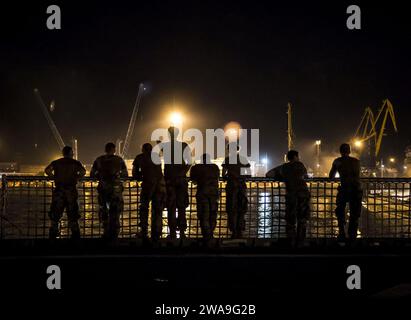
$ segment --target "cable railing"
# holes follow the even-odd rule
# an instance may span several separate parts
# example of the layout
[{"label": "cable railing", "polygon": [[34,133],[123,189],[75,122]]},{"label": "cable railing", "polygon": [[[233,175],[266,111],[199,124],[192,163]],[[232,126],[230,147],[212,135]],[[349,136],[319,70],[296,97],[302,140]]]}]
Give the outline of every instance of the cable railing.
[{"label": "cable railing", "polygon": [[[54,184],[52,180],[45,177],[31,176],[2,176],[1,191],[0,239],[36,239],[47,238],[50,222],[48,217]],[[411,178],[368,178],[362,180],[364,192],[358,237],[367,238],[411,238],[411,201],[410,194]],[[247,182],[248,209],[245,218],[245,231],[242,235],[246,238],[276,239],[285,237],[285,184],[264,178],[249,178]],[[308,186],[311,193],[311,218],[308,223],[307,237],[312,239],[336,237],[338,232],[337,221],[335,215],[336,200],[338,181],[324,178],[316,178],[308,180]],[[86,238],[99,238],[102,234],[102,225],[99,221],[97,191],[97,181],[85,177],[78,183],[81,237]],[[121,225],[120,238],[134,238],[139,230],[139,207],[141,187],[140,182],[127,178],[124,182],[124,210],[121,216]],[[200,224],[197,218],[196,193],[196,185],[189,182],[189,206],[186,211],[187,224],[186,237],[191,238],[201,238]],[[226,205],[225,182],[219,181],[220,191],[217,224],[214,234],[216,238],[230,238],[227,220]],[[69,236],[67,220],[65,214],[61,222],[61,239]],[[166,210],[163,210],[163,220],[162,237],[165,238],[169,233]],[[350,210],[347,205],[347,216]]]}]

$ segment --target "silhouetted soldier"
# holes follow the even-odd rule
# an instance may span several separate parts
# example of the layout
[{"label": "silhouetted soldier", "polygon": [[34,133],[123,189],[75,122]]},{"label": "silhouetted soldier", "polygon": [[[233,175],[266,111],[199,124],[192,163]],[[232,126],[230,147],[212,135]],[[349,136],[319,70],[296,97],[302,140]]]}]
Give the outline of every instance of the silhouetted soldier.
[{"label": "silhouetted soldier", "polygon": [[[166,187],[161,167],[159,155],[152,152],[153,146],[149,143],[145,143],[142,147],[142,154],[137,155],[133,163],[133,177],[139,181],[142,181],[142,188],[140,198],[140,219],[141,235],[145,240],[148,236],[148,222],[149,208],[150,200],[152,203],[151,226],[151,236],[154,241],[158,240],[161,236],[162,230],[162,213],[165,205],[166,197]],[[153,161],[152,157],[157,158]]]},{"label": "silhouetted soldier", "polygon": [[[166,203],[168,214],[168,223],[170,230],[170,238],[175,240],[177,227],[180,232],[180,238],[185,238],[185,232],[187,227],[186,214],[186,209],[189,205],[188,192],[188,184],[187,173],[191,164],[191,151],[186,142],[177,141],[177,138],[179,131],[176,127],[170,127],[168,130],[170,137],[170,141],[163,143],[162,147],[165,165],[164,168],[164,175],[166,183],[167,195],[167,199]],[[176,218],[176,210],[178,210],[178,218]]]},{"label": "silhouetted soldier", "polygon": [[362,199],[363,193],[360,178],[360,162],[357,158],[350,157],[351,149],[349,144],[341,144],[340,149],[341,157],[334,160],[329,175],[330,178],[334,179],[338,171],[341,183],[338,188],[336,214],[338,221],[339,233],[338,240],[343,240],[346,238],[345,229],[346,220],[345,213],[346,204],[349,203],[350,213],[349,219],[348,234],[349,238],[353,240],[357,237],[358,225],[358,221],[361,213]]},{"label": "silhouetted soldier", "polygon": [[202,157],[202,163],[193,166],[190,171],[190,177],[197,185],[196,201],[197,203],[197,212],[203,237],[207,241],[213,238],[213,233],[216,226],[219,192],[219,185],[218,187],[220,171],[217,165],[211,163],[209,154],[204,154]]},{"label": "silhouetted soldier", "polygon": [[98,190],[99,212],[100,218],[103,224],[103,237],[112,240],[117,239],[120,229],[120,218],[123,208],[123,184],[121,178],[129,177],[126,165],[123,159],[115,154],[115,143],[107,143],[105,147],[106,154],[99,157],[95,160],[90,173],[90,176],[99,180]]},{"label": "silhouetted soldier", "polygon": [[303,163],[299,161],[299,156],[298,152],[294,150],[290,150],[287,154],[287,158],[288,162],[267,172],[266,176],[285,183],[286,189],[286,213],[285,217],[286,223],[286,233],[292,244],[294,244],[296,239],[298,244],[302,244],[306,236],[306,228],[307,222],[310,216],[310,194],[305,180],[307,176],[307,171]]},{"label": "silhouetted soldier", "polygon": [[238,154],[239,149],[237,146],[233,148],[229,148],[229,156],[226,157],[222,165],[223,169],[222,177],[227,181],[226,188],[226,209],[228,216],[228,222],[229,228],[232,233],[232,238],[242,238],[242,233],[245,229],[245,214],[247,211],[248,206],[246,178],[250,176],[250,172],[249,171],[250,165],[247,159]]},{"label": "silhouetted soldier", "polygon": [[59,234],[59,222],[66,208],[69,227],[71,230],[71,238],[76,239],[80,238],[80,232],[78,220],[80,218],[78,202],[77,181],[85,175],[86,171],[82,164],[78,161],[73,159],[73,151],[71,147],[65,146],[62,150],[63,157],[50,163],[45,170],[46,175],[54,179],[55,184],[55,188],[53,189],[52,200],[49,216],[51,220],[51,226],[49,230],[49,235],[50,239],[55,239]]}]

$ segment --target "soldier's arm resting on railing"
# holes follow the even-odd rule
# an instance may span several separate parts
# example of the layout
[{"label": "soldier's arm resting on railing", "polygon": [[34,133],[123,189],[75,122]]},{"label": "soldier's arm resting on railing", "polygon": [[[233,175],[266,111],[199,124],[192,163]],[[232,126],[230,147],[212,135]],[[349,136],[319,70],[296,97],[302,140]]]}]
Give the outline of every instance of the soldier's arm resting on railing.
[{"label": "soldier's arm resting on railing", "polygon": [[336,163],[336,161],[334,161],[332,165],[332,167],[329,173],[329,178],[331,179],[335,179],[336,177],[336,175],[338,171]]},{"label": "soldier's arm resting on railing", "polygon": [[309,178],[307,170],[305,166],[303,165],[302,164],[303,170],[303,179],[308,179]]},{"label": "soldier's arm resting on railing", "polygon": [[93,178],[97,178],[98,171],[97,166],[98,168],[98,164],[97,161],[94,161],[93,165],[90,172],[90,177]]},{"label": "soldier's arm resting on railing", "polygon": [[51,178],[54,178],[54,173],[53,162],[51,163],[46,167],[44,171],[47,176]]},{"label": "soldier's arm resting on railing", "polygon": [[268,178],[272,178],[276,181],[282,181],[283,179],[281,172],[281,170],[282,166],[278,166],[270,170],[266,173],[266,177]]},{"label": "soldier's arm resting on railing", "polygon": [[132,175],[133,179],[138,180],[136,181],[140,181],[142,180],[142,176],[141,167],[138,157],[137,159],[137,156],[133,163]]},{"label": "soldier's arm resting on railing", "polygon": [[130,175],[128,175],[128,170],[126,165],[123,159],[121,162],[121,168],[120,177],[122,178],[126,178]]},{"label": "soldier's arm resting on railing", "polygon": [[84,177],[86,174],[86,170],[83,165],[79,162],[78,163],[78,171],[77,169],[78,178],[80,178],[80,179]]}]

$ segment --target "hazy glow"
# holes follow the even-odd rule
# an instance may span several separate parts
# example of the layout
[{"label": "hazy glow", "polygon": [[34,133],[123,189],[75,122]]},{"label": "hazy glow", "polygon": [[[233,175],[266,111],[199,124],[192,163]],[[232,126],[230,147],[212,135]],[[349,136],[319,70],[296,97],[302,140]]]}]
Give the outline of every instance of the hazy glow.
[{"label": "hazy glow", "polygon": [[355,140],[354,142],[354,146],[358,148],[361,148],[363,146],[363,142],[360,140]]},{"label": "hazy glow", "polygon": [[235,141],[240,137],[241,131],[240,133],[241,126],[238,122],[232,121],[228,123],[227,123],[224,128],[225,135],[226,135],[229,141]]},{"label": "hazy glow", "polygon": [[169,120],[172,126],[177,126],[177,127],[182,125],[183,121],[183,116],[180,112],[174,111],[173,113],[172,111],[169,117]]}]

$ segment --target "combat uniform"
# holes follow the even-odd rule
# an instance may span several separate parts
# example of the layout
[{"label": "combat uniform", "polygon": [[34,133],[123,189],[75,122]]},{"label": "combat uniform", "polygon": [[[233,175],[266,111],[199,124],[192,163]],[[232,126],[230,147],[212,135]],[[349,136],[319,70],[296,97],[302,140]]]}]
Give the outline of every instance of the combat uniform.
[{"label": "combat uniform", "polygon": [[349,203],[350,214],[349,219],[348,234],[350,239],[355,239],[357,236],[359,218],[361,213],[363,193],[360,178],[360,162],[358,159],[348,156],[343,156],[334,160],[330,174],[330,178],[335,178],[337,171],[340,175],[341,183],[338,189],[336,204],[337,206],[335,212],[337,217],[339,230],[339,238],[345,238],[345,227],[346,221],[345,214],[346,204]]},{"label": "combat uniform", "polygon": [[285,183],[286,187],[286,212],[285,216],[286,224],[286,231],[287,235],[291,240],[295,239],[300,242],[304,240],[306,235],[306,226],[310,216],[310,194],[305,179],[307,175],[307,171],[303,163],[299,161],[293,161],[284,164],[267,172],[266,176]]},{"label": "combat uniform", "polygon": [[218,166],[214,164],[197,164],[191,168],[190,176],[193,181],[197,183],[197,191],[196,196],[197,208],[197,212],[203,237],[206,240],[211,239],[216,225],[219,193],[218,182],[220,172]]},{"label": "combat uniform", "polygon": [[142,186],[140,198],[140,225],[143,237],[147,237],[148,229],[148,222],[149,208],[150,200],[152,203],[151,228],[151,236],[153,240],[157,240],[161,237],[162,231],[162,213],[165,205],[166,197],[166,189],[165,182],[160,164],[155,164],[151,157],[151,153],[144,153],[137,155],[133,163],[133,178],[142,181]]},{"label": "combat uniform", "polygon": [[113,239],[117,239],[120,229],[120,216],[123,210],[124,203],[123,200],[123,184],[120,178],[124,178],[128,177],[127,168],[123,159],[116,155],[102,155],[95,160],[91,171],[90,176],[99,179],[98,189],[99,215],[103,225],[104,234],[103,235],[104,238]]},{"label": "combat uniform", "polygon": [[[168,216],[168,223],[170,230],[170,236],[175,239],[177,227],[183,236],[187,228],[186,213],[186,209],[189,204],[187,173],[190,167],[191,161],[191,151],[186,143],[175,140],[170,140],[172,141],[163,143],[163,152],[165,164],[164,169],[164,174],[166,185],[167,195],[167,199],[166,203]],[[178,210],[178,219],[176,216],[176,210]]]},{"label": "combat uniform", "polygon": [[246,179],[247,175],[245,174],[250,165],[246,159],[240,158],[238,154],[236,164],[230,164],[229,161],[230,157],[226,157],[222,165],[223,169],[223,177],[227,180],[226,189],[226,209],[228,216],[228,223],[229,229],[232,233],[232,238],[240,238],[245,228],[245,213],[247,212],[248,206]]},{"label": "combat uniform", "polygon": [[48,167],[44,170],[47,174],[53,176],[55,183],[55,187],[52,194],[52,201],[49,214],[51,225],[49,232],[50,234],[50,238],[56,238],[59,232],[59,223],[65,208],[67,212],[68,223],[71,230],[72,238],[80,238],[80,232],[78,222],[80,215],[79,213],[77,185],[78,179],[85,175],[86,171],[80,162],[71,158],[61,158],[50,163]]}]

